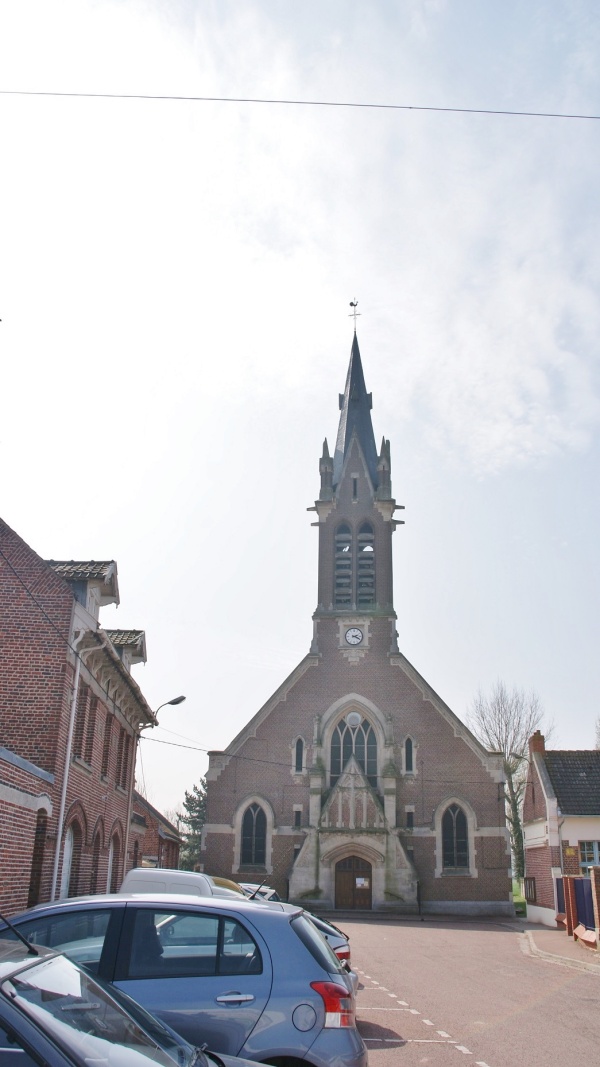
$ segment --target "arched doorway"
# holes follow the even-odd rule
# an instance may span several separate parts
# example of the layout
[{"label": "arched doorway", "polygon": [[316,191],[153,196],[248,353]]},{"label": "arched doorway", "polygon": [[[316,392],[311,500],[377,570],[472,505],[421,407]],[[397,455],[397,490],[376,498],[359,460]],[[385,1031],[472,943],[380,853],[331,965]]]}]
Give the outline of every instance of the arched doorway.
[{"label": "arched doorway", "polygon": [[369,862],[357,856],[349,856],[335,864],[335,909],[370,910],[372,906],[372,868]]}]

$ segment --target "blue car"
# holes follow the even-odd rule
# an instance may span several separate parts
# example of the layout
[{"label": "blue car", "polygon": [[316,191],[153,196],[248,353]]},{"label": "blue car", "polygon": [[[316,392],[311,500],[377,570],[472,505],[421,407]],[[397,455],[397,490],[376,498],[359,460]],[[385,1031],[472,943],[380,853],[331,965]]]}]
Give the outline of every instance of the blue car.
[{"label": "blue car", "polygon": [[30,951],[20,942],[0,940],[0,1064],[4,1067],[87,1067],[92,1063],[114,1067],[251,1067],[249,1061],[231,1057],[219,1058],[190,1045],[114,987],[108,987],[63,955],[42,947]]},{"label": "blue car", "polygon": [[347,971],[301,908],[275,904],[173,895],[113,895],[69,899],[39,906],[10,920],[30,941],[57,949],[119,988],[195,1046],[206,1044],[212,1050],[282,1067],[367,1067],[367,1051],[356,1028],[354,991]]}]

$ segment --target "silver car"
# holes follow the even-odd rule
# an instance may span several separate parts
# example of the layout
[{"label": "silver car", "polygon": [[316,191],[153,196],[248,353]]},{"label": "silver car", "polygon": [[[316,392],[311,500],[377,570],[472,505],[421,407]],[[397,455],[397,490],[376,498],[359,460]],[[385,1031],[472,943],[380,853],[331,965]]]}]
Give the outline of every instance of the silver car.
[{"label": "silver car", "polygon": [[89,1067],[90,1062],[116,1067],[158,1067],[232,1067],[250,1067],[249,1061],[234,1057],[216,1058],[190,1045],[114,987],[108,987],[82,970],[65,956],[43,947],[31,952],[20,942],[0,940],[0,1063],[5,1067]]},{"label": "silver car", "polygon": [[11,920],[32,942],[56,948],[120,988],[196,1046],[205,1042],[211,1050],[287,1067],[367,1067],[367,1051],[356,1027],[354,994],[350,977],[327,943],[301,909],[279,904],[167,895],[125,895],[117,894],[65,900],[37,907]]}]

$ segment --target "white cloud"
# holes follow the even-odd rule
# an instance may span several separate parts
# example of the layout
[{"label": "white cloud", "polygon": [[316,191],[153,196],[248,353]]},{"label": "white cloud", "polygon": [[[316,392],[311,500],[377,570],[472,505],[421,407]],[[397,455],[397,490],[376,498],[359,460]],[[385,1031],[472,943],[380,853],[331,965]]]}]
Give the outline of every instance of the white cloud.
[{"label": "white cloud", "polygon": [[[488,516],[493,494],[555,471],[567,491],[579,482],[563,473],[580,463],[582,500],[588,497],[598,435],[598,302],[597,123],[422,112],[207,103],[0,96],[3,157],[0,191],[5,209],[0,267],[3,413],[0,441],[4,517],[44,555],[117,556],[124,597],[115,623],[146,626],[151,660],[139,679],[159,704],[175,679],[189,691],[181,722],[223,703],[227,710],[192,734],[223,745],[308,647],[315,586],[315,547],[303,510],[315,496],[321,439],[334,436],[351,335],[348,301],[359,297],[359,334],[369,388],[374,392],[376,434],[391,437],[398,490],[411,494],[413,527],[401,544],[424,576],[440,543],[427,541],[426,515],[449,553],[460,556],[465,603],[476,604],[480,593],[461,551],[460,521],[442,526],[451,490]],[[597,25],[586,4],[449,3],[215,3],[23,1],[0,9],[0,88],[368,101],[429,106],[598,112]],[[471,685],[463,644],[472,618],[458,619],[441,570],[438,587],[414,591],[412,627],[432,641],[423,651],[450,671],[449,697]],[[254,637],[240,655],[238,680],[229,660],[233,632],[250,615]],[[478,662],[492,657],[490,632],[482,624]],[[424,602],[439,603],[436,639]],[[576,538],[597,522],[596,511],[576,525]],[[536,525],[531,540],[552,571]],[[463,645],[443,643],[462,623]],[[223,578],[213,562],[217,553],[229,561]],[[277,607],[286,588],[285,620]],[[591,618],[583,593],[580,617]]]}]

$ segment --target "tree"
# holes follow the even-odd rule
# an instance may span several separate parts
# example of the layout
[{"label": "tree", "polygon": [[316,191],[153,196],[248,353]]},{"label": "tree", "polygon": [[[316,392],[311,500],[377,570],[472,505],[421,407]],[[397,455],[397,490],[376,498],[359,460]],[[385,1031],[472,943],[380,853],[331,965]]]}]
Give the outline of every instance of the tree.
[{"label": "tree", "polygon": [[[529,738],[542,724],[544,713],[541,703],[536,693],[514,687],[510,690],[498,679],[489,696],[479,691],[469,712],[468,720],[471,728],[480,741],[489,749],[502,754],[504,762],[506,811],[512,850],[515,875],[519,879],[524,876],[525,870],[522,822],[522,803],[527,775]],[[548,738],[552,730],[551,725],[546,732]]]},{"label": "tree", "polygon": [[199,784],[193,786],[191,791],[186,791],[183,806],[184,811],[176,814],[182,826],[183,846],[180,853],[180,868],[186,870],[194,870],[200,861],[200,853],[201,833],[206,817],[206,779],[202,778]]}]

